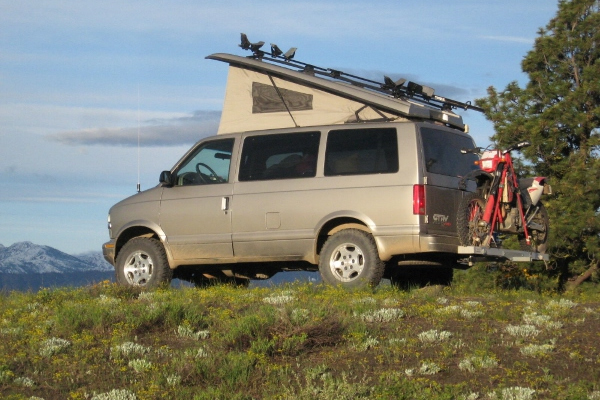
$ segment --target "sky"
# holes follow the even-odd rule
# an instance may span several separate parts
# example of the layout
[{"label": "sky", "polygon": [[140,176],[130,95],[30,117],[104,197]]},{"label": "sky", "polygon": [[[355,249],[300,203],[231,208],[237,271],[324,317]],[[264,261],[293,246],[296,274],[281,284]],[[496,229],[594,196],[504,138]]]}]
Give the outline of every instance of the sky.
[{"label": "sky", "polygon": [[[379,80],[386,74],[396,80],[402,77],[436,88],[436,94],[466,102],[485,96],[489,85],[501,89],[514,80],[526,84],[527,78],[521,71],[521,60],[531,50],[539,29],[545,26],[557,11],[557,0],[452,0],[403,0],[375,1],[336,0],[274,1],[140,0],[0,0],[0,244],[7,246],[23,240],[54,247],[70,254],[99,251],[108,238],[106,218],[112,204],[135,193],[138,179],[143,190],[157,185],[160,172],[169,169],[195,141],[216,133],[227,80],[227,64],[204,59],[215,52],[248,55],[239,46],[241,31],[253,42],[275,43],[284,50],[297,46],[295,59]],[[475,111],[460,112],[478,145],[487,146],[494,127]]]}]

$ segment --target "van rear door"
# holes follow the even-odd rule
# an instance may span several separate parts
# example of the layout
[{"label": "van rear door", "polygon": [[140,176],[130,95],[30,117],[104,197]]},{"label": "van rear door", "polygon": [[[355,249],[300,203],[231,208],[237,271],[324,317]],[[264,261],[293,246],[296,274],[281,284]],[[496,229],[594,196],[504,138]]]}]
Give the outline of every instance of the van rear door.
[{"label": "van rear door", "polygon": [[477,155],[469,154],[462,154],[460,150],[464,148],[471,148],[475,146],[473,140],[469,135],[446,128],[421,125],[420,130],[420,137],[422,153],[422,171],[424,178],[426,209],[425,223],[422,228],[422,233],[452,236],[456,236],[456,214],[463,191],[459,186],[462,177],[477,167],[474,163],[477,159]]}]

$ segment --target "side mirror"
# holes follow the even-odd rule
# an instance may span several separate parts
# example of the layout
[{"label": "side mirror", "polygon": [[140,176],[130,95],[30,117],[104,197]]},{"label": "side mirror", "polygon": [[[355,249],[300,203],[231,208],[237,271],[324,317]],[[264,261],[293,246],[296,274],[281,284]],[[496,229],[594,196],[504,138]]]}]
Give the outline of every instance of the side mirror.
[{"label": "side mirror", "polygon": [[173,186],[172,179],[172,175],[170,171],[162,171],[159,178],[159,183],[165,186]]}]

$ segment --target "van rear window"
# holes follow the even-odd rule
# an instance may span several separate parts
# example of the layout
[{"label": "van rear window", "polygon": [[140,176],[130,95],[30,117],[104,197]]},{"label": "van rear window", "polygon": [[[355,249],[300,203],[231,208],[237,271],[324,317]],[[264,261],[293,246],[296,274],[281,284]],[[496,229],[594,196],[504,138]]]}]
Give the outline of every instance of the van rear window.
[{"label": "van rear window", "polygon": [[465,175],[470,171],[479,168],[473,163],[479,158],[473,154],[462,154],[460,150],[464,148],[473,148],[474,144],[472,139],[466,136],[456,134],[432,128],[420,128],[423,147],[423,152],[425,164],[427,172],[443,175],[457,177],[461,177]]},{"label": "van rear window", "polygon": [[388,173],[398,172],[398,149],[396,128],[362,128],[360,129],[346,129],[330,131],[328,135],[325,159],[325,176]]},{"label": "van rear window", "polygon": [[292,133],[265,135],[249,136],[244,140],[239,177],[239,181],[248,181],[315,177],[320,136],[320,132],[305,132],[303,133]]}]

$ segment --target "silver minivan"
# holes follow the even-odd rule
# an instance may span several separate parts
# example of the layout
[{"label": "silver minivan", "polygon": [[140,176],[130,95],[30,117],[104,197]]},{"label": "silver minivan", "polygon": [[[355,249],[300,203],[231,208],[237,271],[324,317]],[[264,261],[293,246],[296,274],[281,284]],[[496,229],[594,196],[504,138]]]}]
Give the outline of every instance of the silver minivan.
[{"label": "silver minivan", "polygon": [[384,276],[392,277],[401,271],[403,265],[437,265],[450,271],[461,257],[457,252],[459,241],[456,230],[456,210],[466,189],[464,176],[473,169],[476,156],[461,154],[461,149],[476,147],[468,133],[430,121],[400,121],[302,127],[223,134],[199,140],[170,171],[161,172],[159,185],[117,203],[109,211],[109,241],[103,245],[104,257],[116,267],[117,282],[123,285],[153,287],[177,277],[198,283],[214,278],[243,281],[269,278],[277,272],[288,269],[318,270],[324,282],[349,287],[376,286]]}]

